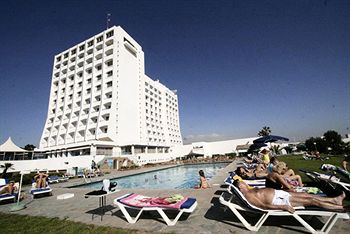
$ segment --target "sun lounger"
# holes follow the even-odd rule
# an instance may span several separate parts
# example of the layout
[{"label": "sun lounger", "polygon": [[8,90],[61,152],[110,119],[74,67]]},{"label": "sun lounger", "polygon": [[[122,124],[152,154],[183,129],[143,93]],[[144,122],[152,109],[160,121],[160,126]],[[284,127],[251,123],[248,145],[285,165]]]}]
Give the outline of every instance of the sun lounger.
[{"label": "sun lounger", "polygon": [[346,196],[346,200],[350,198],[350,184],[348,183],[341,182],[340,179],[333,175],[328,175],[316,172],[311,171],[299,170],[302,172],[312,180],[317,185],[315,186],[321,189],[321,190],[329,196],[337,196],[341,194],[343,192],[345,192]]},{"label": "sun lounger", "polygon": [[[111,183],[109,179],[104,179],[103,182],[103,187],[99,190],[95,190],[85,194],[85,198],[94,197],[99,198],[99,209],[102,209],[101,220],[102,222],[103,216],[105,213],[106,202],[106,198],[107,196],[117,192],[120,191],[120,190],[116,188],[117,183]],[[92,214],[92,219],[94,219],[94,214]]]},{"label": "sun lounger", "polygon": [[12,194],[1,194],[0,197],[0,202],[8,201],[13,200],[13,202],[15,202],[17,198],[18,194],[16,193]]},{"label": "sun lounger", "polygon": [[33,198],[34,198],[39,195],[42,196],[47,195],[52,196],[52,188],[51,190],[50,186],[46,185],[48,186],[45,188],[38,188],[32,187],[30,191],[30,192],[33,196]]},{"label": "sun lounger", "polygon": [[[251,231],[259,231],[260,228],[264,223],[269,216],[292,216],[310,232],[313,233],[328,233],[331,229],[338,219],[348,219],[350,218],[348,214],[344,212],[340,211],[339,212],[327,210],[319,208],[294,207],[295,211],[293,214],[286,211],[280,210],[265,210],[257,207],[249,203],[242,193],[234,186],[230,186],[231,193],[225,192],[221,195],[219,199],[220,203],[229,208],[247,229]],[[329,217],[320,230],[317,230],[308,223],[302,216],[311,216],[322,216]],[[261,216],[259,220],[253,225],[248,222],[240,212],[249,212]]]},{"label": "sun lounger", "polygon": [[[192,213],[197,206],[197,202],[195,198],[189,198],[185,197],[181,200],[175,203],[166,204],[166,202],[162,203],[162,198],[147,197],[139,194],[130,193],[117,198],[114,200],[114,204],[118,206],[129,223],[136,223],[140,217],[143,211],[157,211],[164,220],[168,226],[172,226],[176,224],[178,220],[184,212],[187,213]],[[165,210],[171,210],[178,211],[177,216],[172,220],[166,215]],[[139,210],[138,214],[134,217],[131,217],[127,209],[127,208]]]},{"label": "sun lounger", "polygon": [[[242,180],[247,184],[252,187],[262,188],[266,187],[266,179],[261,179],[245,180],[246,179]],[[224,183],[228,185],[232,185],[235,174],[234,172],[230,172],[230,175],[225,179]]]},{"label": "sun lounger", "polygon": [[50,184],[54,183],[58,183],[59,181],[59,177],[57,176],[48,176],[48,183]]},{"label": "sun lounger", "polygon": [[[19,193],[15,193],[9,194],[10,193],[6,193],[4,194],[0,194],[0,202],[3,202],[13,200],[13,202],[15,202],[17,198],[18,194]],[[8,184],[8,180],[6,179],[0,178],[0,189]]]}]

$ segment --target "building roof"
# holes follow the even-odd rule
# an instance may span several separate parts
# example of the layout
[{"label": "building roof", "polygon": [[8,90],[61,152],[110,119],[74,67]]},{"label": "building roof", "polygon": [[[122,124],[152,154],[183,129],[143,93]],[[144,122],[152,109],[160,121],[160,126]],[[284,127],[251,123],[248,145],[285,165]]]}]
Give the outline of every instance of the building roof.
[{"label": "building roof", "polygon": [[236,150],[248,150],[251,145],[252,144],[247,144],[243,145],[237,145]]},{"label": "building roof", "polygon": [[1,145],[0,146],[0,152],[27,152],[27,151],[19,147],[12,142],[11,137],[9,137],[8,140]]}]

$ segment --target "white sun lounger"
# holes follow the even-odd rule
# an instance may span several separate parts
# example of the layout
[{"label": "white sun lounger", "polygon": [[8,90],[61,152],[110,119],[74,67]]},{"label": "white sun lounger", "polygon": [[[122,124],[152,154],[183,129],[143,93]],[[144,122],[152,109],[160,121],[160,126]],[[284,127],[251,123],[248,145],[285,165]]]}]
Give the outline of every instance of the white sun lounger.
[{"label": "white sun lounger", "polygon": [[17,195],[17,193],[13,194],[1,194],[0,197],[0,202],[6,201],[13,200],[13,202],[15,202],[17,198],[18,193]]},{"label": "white sun lounger", "polygon": [[[143,211],[157,211],[164,220],[168,226],[174,226],[177,222],[183,213],[192,213],[197,206],[197,202],[195,198],[185,198],[173,205],[152,205],[152,203],[146,204],[141,200],[148,200],[153,198],[144,196],[138,194],[130,193],[117,198],[114,200],[114,204],[118,206],[129,223],[136,223],[140,217]],[[178,211],[177,216],[172,220],[165,214],[164,210],[173,210]],[[134,217],[131,217],[127,209],[127,208],[139,210],[138,214]]]},{"label": "white sun lounger", "polygon": [[[102,189],[92,191],[84,195],[86,197],[84,198],[94,197],[99,198],[99,209],[102,209],[101,220],[102,221],[105,213],[106,201],[107,196],[115,193],[121,191],[115,187],[111,188],[111,183],[109,179],[104,179],[103,181],[103,185]],[[92,220],[94,219],[94,215],[95,215],[93,212],[92,216]],[[114,185],[116,186],[116,184]]]},{"label": "white sun lounger", "polygon": [[30,191],[30,192],[33,196],[34,199],[37,195],[42,195],[46,194],[50,196],[52,195],[52,189],[48,186],[45,188],[32,188]]},{"label": "white sun lounger", "polygon": [[[253,231],[258,231],[263,224],[269,216],[292,216],[310,232],[313,233],[328,233],[331,229],[338,219],[348,219],[350,218],[348,214],[344,212],[339,212],[321,209],[322,208],[310,209],[303,207],[294,207],[295,211],[293,214],[286,211],[280,210],[265,210],[257,207],[251,204],[247,201],[242,193],[234,186],[230,186],[232,194],[225,192],[221,195],[219,199],[220,203],[228,207],[236,216],[248,230]],[[322,216],[329,217],[320,230],[315,229],[306,221],[301,216],[311,216]],[[242,215],[240,212],[244,211],[249,212],[256,214],[261,214],[261,217],[255,225],[250,224]]]},{"label": "white sun lounger", "polygon": [[[267,186],[265,186],[266,180],[267,179],[256,179],[254,180],[243,180],[245,183],[252,187],[263,188]],[[224,183],[228,185],[232,185],[233,181],[232,176],[228,176],[225,180]]]}]

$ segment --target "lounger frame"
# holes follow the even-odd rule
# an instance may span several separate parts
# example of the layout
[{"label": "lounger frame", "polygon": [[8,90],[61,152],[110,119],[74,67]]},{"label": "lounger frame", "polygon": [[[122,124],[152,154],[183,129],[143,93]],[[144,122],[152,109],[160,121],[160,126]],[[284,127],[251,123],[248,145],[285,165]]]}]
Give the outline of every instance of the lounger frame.
[{"label": "lounger frame", "polygon": [[[126,194],[122,196],[115,199],[114,200],[114,204],[117,205],[122,212],[124,216],[129,223],[136,223],[140,217],[143,211],[157,211],[169,227],[170,226],[174,226],[177,222],[183,213],[192,213],[196,207],[197,205],[197,201],[194,202],[190,208],[180,209],[171,208],[155,207],[138,207],[127,205],[118,201],[121,199],[129,196],[132,194]],[[164,210],[178,210],[179,212],[174,219],[170,219],[165,213]],[[134,209],[139,211],[135,217],[131,217],[129,213],[126,208]]]},{"label": "lounger frame", "polygon": [[[241,222],[248,230],[257,232],[264,223],[269,216],[292,216],[310,232],[313,233],[328,233],[332,228],[338,219],[349,219],[349,215],[346,213],[332,211],[326,210],[309,210],[302,207],[295,207],[295,213],[290,213],[286,211],[278,210],[265,210],[255,207],[248,202],[240,192],[238,189],[233,186],[230,186],[231,191],[237,196],[236,200],[237,199],[241,200],[240,204],[234,203],[235,196],[231,193],[225,192],[221,195],[219,199],[220,203],[224,205],[230,209]],[[324,223],[323,227],[319,230],[314,229],[309,223],[302,218],[302,216],[321,216],[328,217],[327,221]],[[239,211],[251,212],[255,214],[261,214],[260,219],[253,225],[248,222],[242,215]],[[247,202],[249,206],[243,205]]]},{"label": "lounger frame", "polygon": [[15,202],[17,198],[17,195],[19,194],[4,194],[0,195],[0,202],[5,201],[13,200],[13,202]]},{"label": "lounger frame", "polygon": [[33,198],[35,198],[35,196],[45,194],[47,194],[51,196],[52,194],[52,189],[49,187],[45,187],[47,188],[37,189],[31,189],[30,193],[32,194]]}]

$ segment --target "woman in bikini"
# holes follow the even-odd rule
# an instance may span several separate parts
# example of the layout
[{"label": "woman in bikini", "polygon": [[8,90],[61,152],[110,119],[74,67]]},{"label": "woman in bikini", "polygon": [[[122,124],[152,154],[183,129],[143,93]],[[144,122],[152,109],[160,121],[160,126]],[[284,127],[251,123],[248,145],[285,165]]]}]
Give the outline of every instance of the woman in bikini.
[{"label": "woman in bikini", "polygon": [[202,188],[205,189],[210,187],[208,182],[204,174],[203,170],[201,170],[199,171],[200,179],[200,184],[194,188],[200,189],[198,188]]}]

